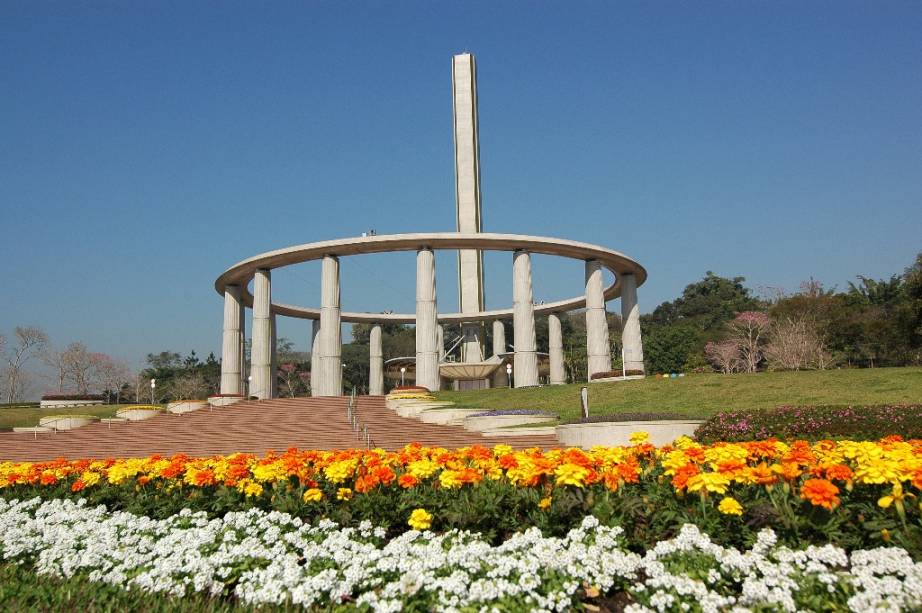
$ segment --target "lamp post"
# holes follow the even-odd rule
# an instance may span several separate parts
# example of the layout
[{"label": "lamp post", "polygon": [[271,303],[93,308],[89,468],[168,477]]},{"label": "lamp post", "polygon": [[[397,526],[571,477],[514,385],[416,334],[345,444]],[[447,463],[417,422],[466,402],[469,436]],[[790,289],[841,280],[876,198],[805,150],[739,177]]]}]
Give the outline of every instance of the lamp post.
[{"label": "lamp post", "polygon": [[156,382],[156,380],[152,378],[150,381],[151,395],[151,404],[154,404],[154,397]]},{"label": "lamp post", "polygon": [[246,394],[247,399],[249,399],[252,381],[252,375],[251,375],[247,377],[247,381]]},{"label": "lamp post", "polygon": [[401,387],[405,387],[405,377],[406,367],[402,367],[400,368],[401,378]]},{"label": "lamp post", "polygon": [[506,369],[507,377],[509,388],[512,388],[513,385],[512,380],[512,372],[513,368],[511,364],[506,364]]}]

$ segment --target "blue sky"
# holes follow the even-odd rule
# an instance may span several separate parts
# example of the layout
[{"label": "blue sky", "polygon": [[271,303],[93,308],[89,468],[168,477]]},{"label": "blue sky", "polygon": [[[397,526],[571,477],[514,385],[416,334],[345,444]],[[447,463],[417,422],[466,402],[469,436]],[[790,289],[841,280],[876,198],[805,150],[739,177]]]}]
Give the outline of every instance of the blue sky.
[{"label": "blue sky", "polygon": [[[613,247],[639,260],[651,275],[638,294],[646,312],[707,272],[746,276],[748,285],[795,288],[808,276],[842,287],[857,274],[880,277],[900,272],[922,248],[922,11],[919,2],[611,3],[406,3],[2,2],[0,6],[0,269],[0,334],[25,323],[44,327],[59,347],[76,340],[139,365],[147,351],[220,351],[222,301],[212,288],[216,275],[238,260],[278,247],[356,234],[454,229],[450,55],[467,50],[478,59],[484,230],[568,237]],[[343,265],[343,307],[352,310],[413,310],[413,255],[404,254],[345,259]],[[535,299],[553,300],[581,292],[582,264],[535,258]],[[307,264],[275,273],[275,298],[303,304],[318,303],[319,266]],[[486,257],[488,307],[510,304],[511,256],[502,252]],[[439,259],[439,301],[445,311],[456,307],[454,259],[445,253]],[[289,319],[280,332],[305,350],[310,325]]]}]

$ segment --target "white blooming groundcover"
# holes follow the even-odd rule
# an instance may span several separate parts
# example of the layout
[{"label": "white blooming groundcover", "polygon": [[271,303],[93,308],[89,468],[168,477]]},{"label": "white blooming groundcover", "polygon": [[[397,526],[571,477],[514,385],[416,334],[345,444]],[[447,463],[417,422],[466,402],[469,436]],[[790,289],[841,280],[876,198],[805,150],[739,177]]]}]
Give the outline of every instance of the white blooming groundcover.
[{"label": "white blooming groundcover", "polygon": [[212,519],[187,510],[163,520],[87,506],[83,501],[34,499],[26,501],[0,501],[0,555],[5,561],[30,565],[37,573],[62,577],[81,576],[93,581],[180,597],[195,592],[234,597],[247,604],[298,604],[307,607],[345,606],[377,611],[396,611],[412,603],[419,610],[571,610],[591,598],[620,593],[628,611],[734,611],[848,609],[855,611],[919,609],[922,605],[922,563],[915,563],[904,549],[891,547],[847,553],[834,546],[810,546],[798,552],[776,544],[774,533],[765,529],[751,549],[743,552],[715,545],[693,525],[685,525],[678,536],[641,555],[626,550],[618,528],[603,527],[590,516],[563,538],[544,537],[537,528],[518,533],[496,547],[473,533],[453,531],[442,534],[410,531],[388,541],[383,530],[366,523],[356,528],[342,528],[331,522],[309,525],[287,514],[253,509]]}]

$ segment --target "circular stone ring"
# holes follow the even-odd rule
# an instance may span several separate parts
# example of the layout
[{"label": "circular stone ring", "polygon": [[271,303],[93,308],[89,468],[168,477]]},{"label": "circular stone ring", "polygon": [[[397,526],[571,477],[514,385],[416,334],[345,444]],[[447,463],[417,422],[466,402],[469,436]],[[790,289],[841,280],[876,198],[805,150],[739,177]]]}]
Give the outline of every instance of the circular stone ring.
[{"label": "circular stone ring", "polygon": [[[646,270],[633,259],[616,251],[596,245],[562,239],[512,234],[447,232],[380,235],[331,240],[294,246],[264,253],[239,262],[220,275],[215,283],[216,290],[223,297],[227,285],[240,285],[243,306],[253,307],[253,296],[248,287],[257,270],[277,268],[320,259],[326,256],[346,256],[426,249],[440,250],[469,249],[485,251],[527,251],[531,253],[565,257],[580,260],[596,260],[615,275],[615,281],[603,290],[605,301],[619,297],[621,292],[621,277],[626,274],[633,274],[639,287],[647,278]],[[415,313],[375,313],[342,311],[340,320],[351,323],[415,323]],[[449,323],[485,321],[512,318],[512,308],[468,313],[438,313],[438,321]],[[585,308],[585,295],[569,299],[536,305],[534,311],[536,315]],[[320,309],[273,303],[270,312],[285,316],[306,319],[320,319]]]}]

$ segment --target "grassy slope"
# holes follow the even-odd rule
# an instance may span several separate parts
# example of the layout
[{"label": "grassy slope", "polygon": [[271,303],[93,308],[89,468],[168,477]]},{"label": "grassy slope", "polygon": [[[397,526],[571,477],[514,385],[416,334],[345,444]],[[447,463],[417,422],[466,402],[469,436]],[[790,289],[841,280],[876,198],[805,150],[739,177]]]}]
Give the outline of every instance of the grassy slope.
[{"label": "grassy slope", "polygon": [[[716,374],[689,375],[683,378],[662,380],[650,377],[646,380],[590,384],[590,412],[595,415],[631,411],[666,411],[704,417],[721,410],[754,408],[759,409],[784,405],[922,403],[922,368],[881,368],[875,369],[786,372],[724,375]],[[534,409],[557,413],[565,420],[578,418],[580,409],[579,398],[581,384],[517,390],[505,388],[463,392],[439,392],[438,399],[454,401],[459,407],[494,409]]]},{"label": "grassy slope", "polygon": [[71,414],[95,415],[101,417],[113,417],[117,409],[123,406],[130,406],[125,404],[112,404],[110,405],[98,405],[82,407],[42,409],[36,408],[24,408],[4,409],[0,410],[0,430],[7,430],[13,427],[27,427],[37,425],[40,418],[45,416]]}]

